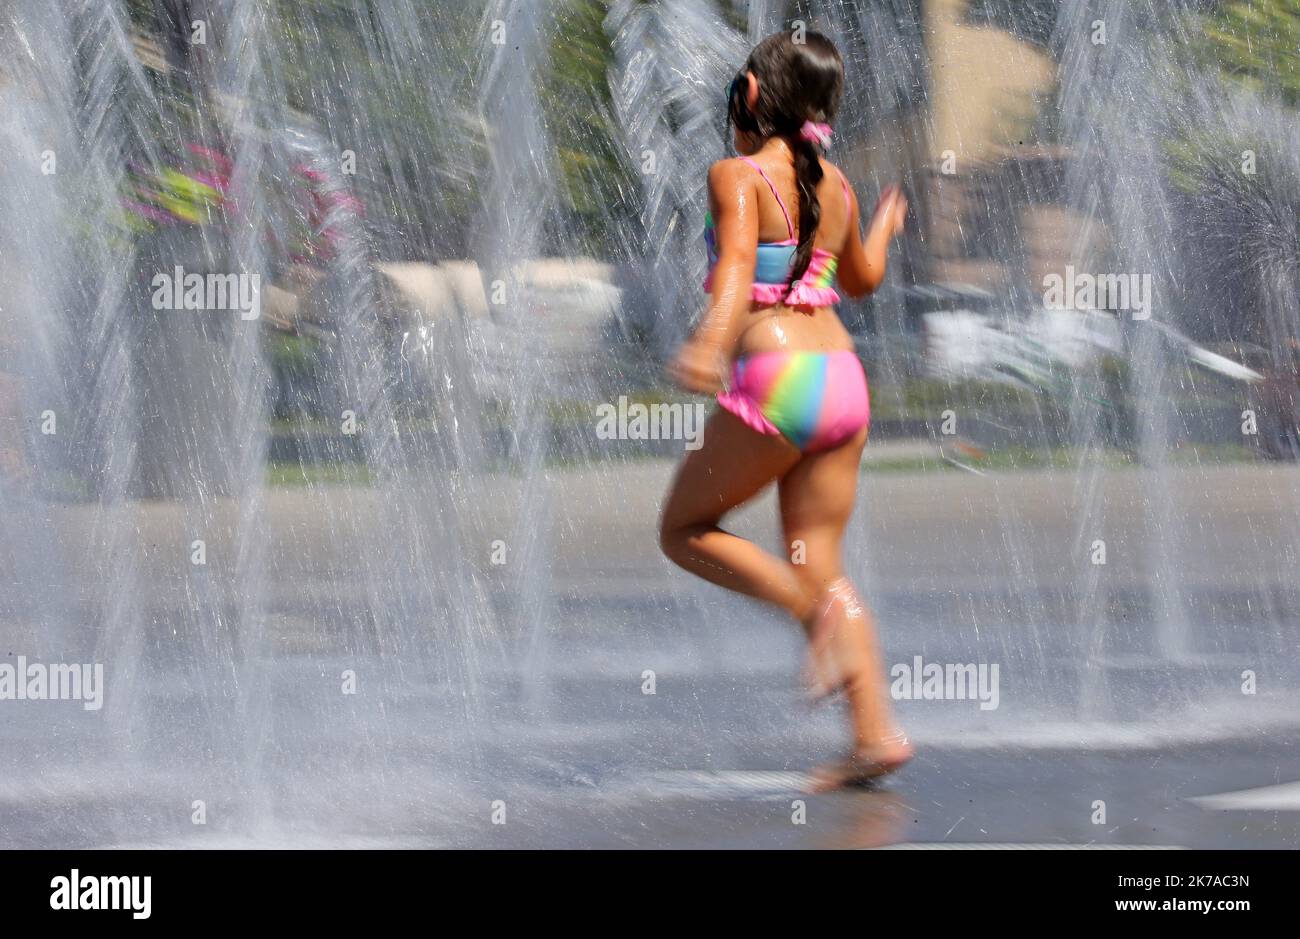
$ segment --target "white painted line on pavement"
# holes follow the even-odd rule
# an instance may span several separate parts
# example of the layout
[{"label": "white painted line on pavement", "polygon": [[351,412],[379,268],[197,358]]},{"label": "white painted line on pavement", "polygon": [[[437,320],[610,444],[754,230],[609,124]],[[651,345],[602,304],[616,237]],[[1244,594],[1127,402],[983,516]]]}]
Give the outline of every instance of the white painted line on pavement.
[{"label": "white painted line on pavement", "polygon": [[1191,798],[1187,800],[1205,809],[1214,810],[1261,811],[1300,811],[1300,782],[1288,783]]}]

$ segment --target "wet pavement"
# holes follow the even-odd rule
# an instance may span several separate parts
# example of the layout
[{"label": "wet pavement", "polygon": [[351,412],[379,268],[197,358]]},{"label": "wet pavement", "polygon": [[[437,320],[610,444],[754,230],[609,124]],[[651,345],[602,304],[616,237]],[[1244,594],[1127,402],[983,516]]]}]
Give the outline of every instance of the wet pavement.
[{"label": "wet pavement", "polygon": [[[413,695],[384,713],[310,714],[321,702],[303,700],[303,681],[273,703],[276,717],[265,729],[275,748],[251,751],[245,764],[207,760],[181,743],[170,758],[143,747],[133,754],[99,748],[98,758],[52,759],[39,772],[8,776],[0,786],[0,827],[6,847],[84,846],[275,847],[655,847],[828,848],[1005,843],[1041,845],[1300,848],[1300,803],[1268,787],[1300,779],[1300,735],[1286,730],[1195,742],[1069,740],[1069,730],[1044,731],[1038,740],[948,739],[915,721],[918,756],[903,772],[874,789],[808,796],[806,768],[837,752],[839,725],[833,712],[802,711],[792,689],[750,679],[727,683],[689,681],[651,697],[606,683],[562,683],[550,689],[553,704],[530,715],[520,694],[498,702],[472,727],[452,728],[449,701]],[[1205,796],[1258,788],[1260,804],[1245,810],[1197,804]],[[153,717],[191,725],[173,705]],[[195,799],[204,803],[203,825],[194,824]]]},{"label": "wet pavement", "polygon": [[[736,847],[808,848],[1001,844],[1182,847],[1300,847],[1300,728],[1291,522],[1261,503],[1293,497],[1297,473],[1271,468],[1178,475],[1170,486],[1175,501],[1213,491],[1195,515],[1207,538],[1165,565],[1125,547],[1142,544],[1145,484],[1136,476],[1101,479],[1107,512],[1088,515],[1110,538],[1113,562],[1104,571],[1067,569],[1080,544],[1066,475],[866,477],[863,518],[849,551],[879,617],[891,668],[985,667],[986,685],[938,698],[908,698],[921,684],[900,682],[895,704],[919,751],[914,764],[876,790],[805,796],[806,771],[841,748],[846,728],[835,706],[808,707],[796,683],[801,647],[793,629],[772,613],[675,572],[653,552],[652,512],[669,467],[653,464],[622,470],[618,505],[581,473],[554,474],[541,560],[490,564],[491,534],[513,532],[506,481],[473,517],[462,514],[444,564],[476,570],[457,596],[396,575],[368,584],[359,534],[373,493],[279,491],[267,497],[269,543],[257,617],[243,611],[239,586],[215,574],[196,600],[193,576],[174,566],[188,539],[180,506],[144,502],[133,508],[143,550],[128,596],[139,625],[104,642],[103,586],[72,564],[58,572],[58,600],[2,624],[5,654],[107,660],[106,707],[89,713],[72,701],[0,701],[0,844],[9,847],[187,846]],[[94,511],[70,505],[42,510],[62,544],[95,544]],[[772,540],[770,501],[742,513],[736,526]],[[355,528],[331,527],[319,500]],[[207,545],[214,559],[227,547],[219,532]]]}]

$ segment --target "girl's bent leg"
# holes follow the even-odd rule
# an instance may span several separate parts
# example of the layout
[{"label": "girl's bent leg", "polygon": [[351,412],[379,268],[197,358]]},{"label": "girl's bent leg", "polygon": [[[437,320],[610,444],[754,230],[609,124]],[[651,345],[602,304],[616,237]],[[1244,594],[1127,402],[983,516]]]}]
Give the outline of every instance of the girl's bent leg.
[{"label": "girl's bent leg", "polygon": [[670,490],[661,520],[660,543],[666,556],[683,568],[715,584],[779,606],[803,621],[814,602],[789,562],[763,550],[753,543],[719,528],[718,523],[727,512],[755,496],[772,481],[780,478],[801,459],[801,452],[784,437],[762,435],[725,410],[718,409],[706,425],[701,448],[686,455]]}]

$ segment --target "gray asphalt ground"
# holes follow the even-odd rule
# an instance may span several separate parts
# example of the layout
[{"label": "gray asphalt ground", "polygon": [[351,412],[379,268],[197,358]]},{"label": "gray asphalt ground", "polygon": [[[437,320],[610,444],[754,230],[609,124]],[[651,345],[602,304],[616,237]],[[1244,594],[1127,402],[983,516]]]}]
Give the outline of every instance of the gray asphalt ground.
[{"label": "gray asphalt ground", "polygon": [[[1300,471],[1270,464],[1104,471],[865,473],[849,562],[880,618],[888,662],[986,663],[1000,666],[999,707],[982,711],[975,700],[898,700],[920,755],[906,771],[877,790],[804,797],[804,771],[841,748],[845,728],[834,705],[810,709],[798,690],[799,638],[778,616],[678,573],[655,550],[655,515],[672,466],[650,461],[592,469],[553,469],[536,478],[404,479],[390,489],[308,488],[270,491],[251,522],[232,504],[129,503],[109,512],[92,506],[29,504],[10,514],[29,550],[4,557],[3,654],[107,664],[106,707],[90,714],[71,702],[0,701],[0,844],[12,847],[94,846],[851,847],[988,844],[1300,847],[1300,672],[1297,661]],[[731,524],[767,544],[778,543],[770,498],[743,510]],[[199,575],[188,562],[194,538],[204,539],[209,562]],[[343,672],[356,675],[358,694],[340,694]],[[1106,564],[1093,564],[1096,540],[1105,541]]]}]

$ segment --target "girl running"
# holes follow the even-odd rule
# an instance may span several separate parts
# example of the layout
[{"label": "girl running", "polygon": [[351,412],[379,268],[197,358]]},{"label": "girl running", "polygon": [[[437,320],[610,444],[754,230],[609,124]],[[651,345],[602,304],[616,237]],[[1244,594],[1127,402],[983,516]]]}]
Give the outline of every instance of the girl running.
[{"label": "girl running", "polygon": [[[912,757],[912,746],[892,721],[873,619],[842,568],[841,544],[854,504],[861,454],[868,435],[869,405],[866,379],[850,335],[835,314],[836,284],[853,298],[873,292],[883,280],[890,241],[903,230],[907,204],[897,186],[884,191],[863,240],[857,200],[841,171],[821,157],[844,87],[842,58],[828,37],[809,32],[800,43],[784,32],[768,37],[756,47],[728,90],[728,116],[739,158],[717,161],[708,172],[710,209],[705,235],[711,269],[704,288],[712,293],[709,311],[668,369],[674,381],[691,392],[716,393],[719,407],[706,426],[702,448],[688,453],[669,492],[661,521],[661,548],[673,562],[708,581],[782,607],[804,627],[811,646],[804,677],[818,697],[842,690],[848,702],[854,740],[848,757],[816,771],[814,789],[824,790],[857,784],[894,771]],[[786,547],[803,563],[792,563],[718,527],[725,513],[753,498],[776,480]]]}]

